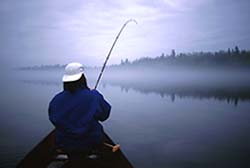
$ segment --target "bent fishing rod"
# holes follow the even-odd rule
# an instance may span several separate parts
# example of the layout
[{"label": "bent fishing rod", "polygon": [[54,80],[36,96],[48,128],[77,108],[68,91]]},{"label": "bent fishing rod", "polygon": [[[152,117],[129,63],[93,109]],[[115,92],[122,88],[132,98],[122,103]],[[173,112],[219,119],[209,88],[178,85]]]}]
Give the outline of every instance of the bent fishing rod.
[{"label": "bent fishing rod", "polygon": [[133,19],[129,19],[131,20],[127,20],[122,27],[119,32],[115,39],[109,52],[103,65],[101,71],[99,75],[94,89],[97,89],[97,87],[101,78],[107,63],[109,59],[113,49],[119,37],[123,30],[129,22],[133,22],[137,24],[137,21]]}]

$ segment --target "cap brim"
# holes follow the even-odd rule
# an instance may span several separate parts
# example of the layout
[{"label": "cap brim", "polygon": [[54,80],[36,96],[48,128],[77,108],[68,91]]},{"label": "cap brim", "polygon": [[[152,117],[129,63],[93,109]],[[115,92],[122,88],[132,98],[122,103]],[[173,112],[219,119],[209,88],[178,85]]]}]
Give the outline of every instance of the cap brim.
[{"label": "cap brim", "polygon": [[71,82],[76,81],[80,79],[82,75],[82,73],[78,73],[80,74],[68,75],[64,75],[62,79],[63,82]]}]

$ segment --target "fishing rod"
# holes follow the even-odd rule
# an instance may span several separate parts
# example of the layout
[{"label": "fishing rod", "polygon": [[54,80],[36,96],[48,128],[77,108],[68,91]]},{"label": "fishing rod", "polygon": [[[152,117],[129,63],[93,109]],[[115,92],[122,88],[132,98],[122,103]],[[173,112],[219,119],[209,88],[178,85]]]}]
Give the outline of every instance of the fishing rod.
[{"label": "fishing rod", "polygon": [[127,20],[122,27],[119,32],[115,39],[109,52],[103,65],[101,71],[99,75],[94,89],[97,89],[97,87],[101,78],[107,63],[109,58],[116,43],[119,37],[123,30],[129,22],[135,22],[137,25],[137,21],[133,19],[129,19],[131,20]]}]

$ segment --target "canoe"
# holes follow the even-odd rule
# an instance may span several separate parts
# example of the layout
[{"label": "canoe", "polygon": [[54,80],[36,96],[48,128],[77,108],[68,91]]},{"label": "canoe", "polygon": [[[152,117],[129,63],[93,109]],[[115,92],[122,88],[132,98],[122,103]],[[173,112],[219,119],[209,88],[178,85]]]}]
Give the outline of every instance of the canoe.
[{"label": "canoe", "polygon": [[[41,142],[22,159],[17,166],[17,168],[40,168],[61,167],[65,168],[69,167],[69,161],[66,159],[56,159],[55,154],[54,145],[55,135],[55,131],[50,132],[48,136],[44,138]],[[103,144],[103,149],[102,154],[103,152],[101,159],[88,159],[84,158],[79,164],[78,167],[87,168],[98,168],[133,168],[132,164],[131,164],[125,156],[120,149],[115,152],[112,152],[111,148]],[[109,144],[114,145],[114,144],[110,137],[105,133],[105,137],[104,142]]]}]

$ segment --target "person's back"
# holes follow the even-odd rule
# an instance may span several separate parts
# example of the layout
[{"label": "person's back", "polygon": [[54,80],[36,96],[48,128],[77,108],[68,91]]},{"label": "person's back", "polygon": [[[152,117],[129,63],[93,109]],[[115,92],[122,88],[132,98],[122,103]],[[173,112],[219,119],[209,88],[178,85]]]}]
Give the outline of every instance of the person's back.
[{"label": "person's back", "polygon": [[[94,90],[90,90],[87,86],[86,80],[82,70],[78,71],[74,71],[74,65],[72,70],[72,66],[67,66],[65,71],[67,72],[67,67],[70,72],[64,76],[63,83],[64,81],[64,90],[55,96],[52,100],[49,105],[49,119],[54,125],[56,129],[56,146],[68,152],[86,151],[90,150],[94,148],[102,143],[103,132],[103,128],[99,121],[103,121],[107,119],[110,113],[111,107],[108,103],[98,91]],[[79,69],[80,65],[75,67]],[[78,76],[74,75],[78,73]]]}]

